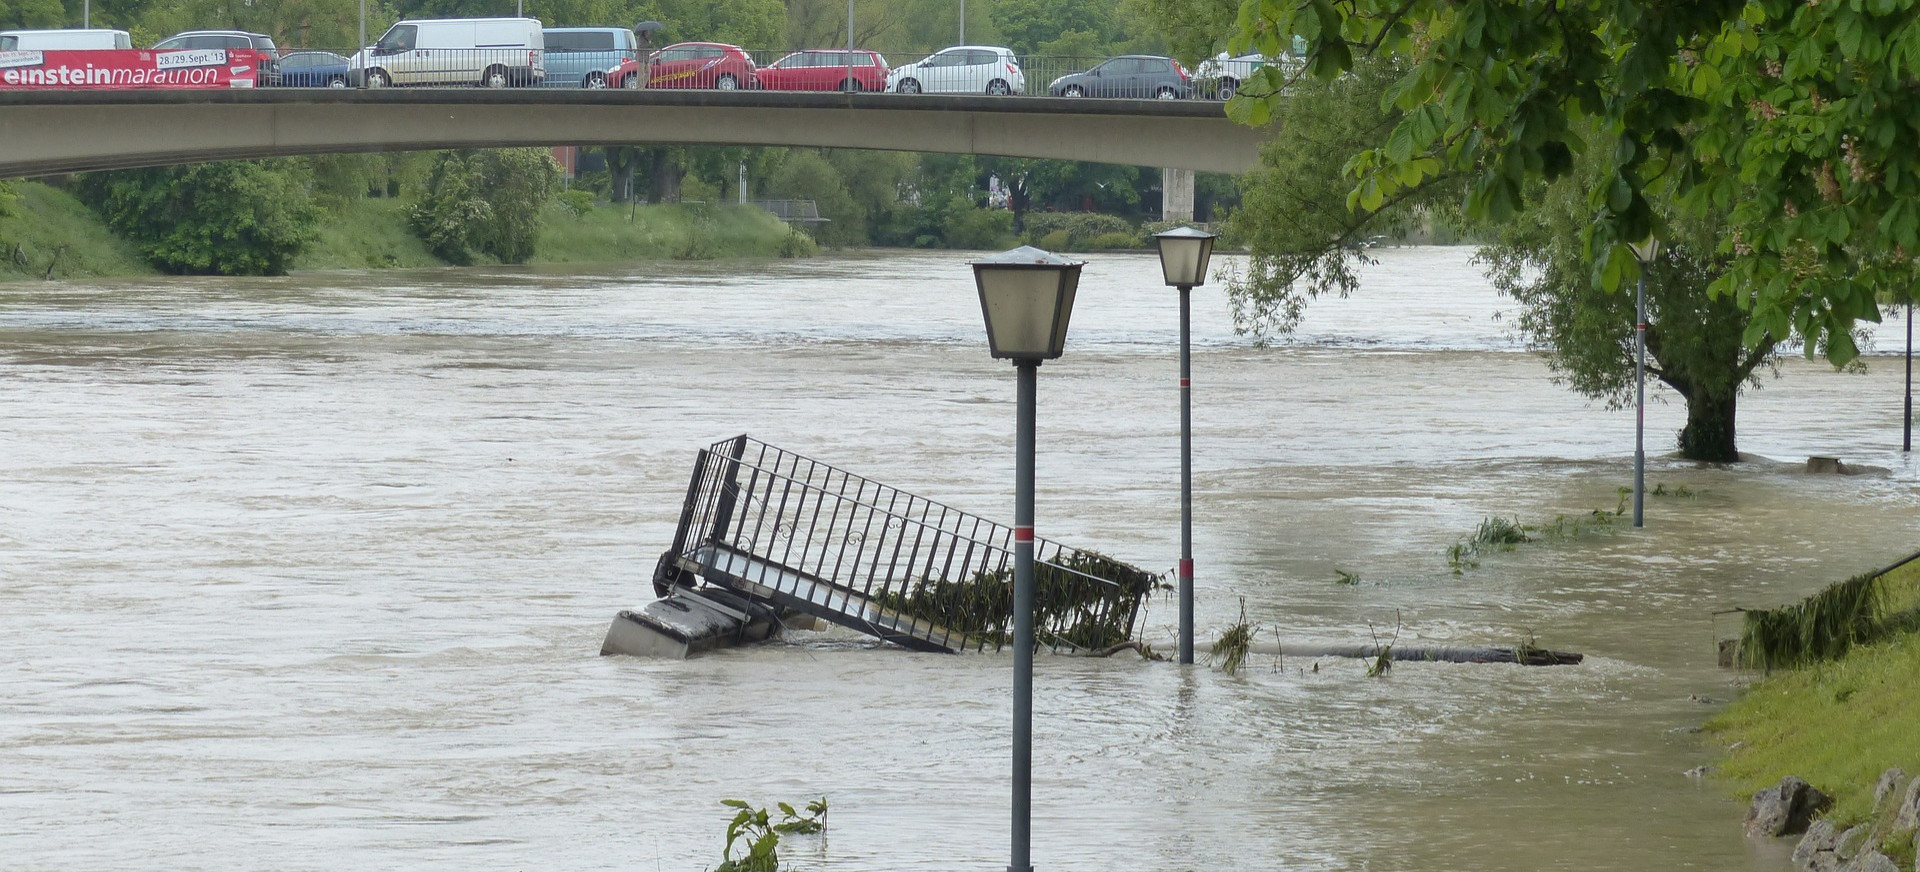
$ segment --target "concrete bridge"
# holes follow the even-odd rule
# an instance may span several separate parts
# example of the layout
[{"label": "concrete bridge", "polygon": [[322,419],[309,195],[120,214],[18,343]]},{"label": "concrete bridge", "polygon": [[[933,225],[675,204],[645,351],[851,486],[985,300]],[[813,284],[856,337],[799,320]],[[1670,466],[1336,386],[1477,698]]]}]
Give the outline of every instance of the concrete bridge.
[{"label": "concrete bridge", "polygon": [[1230,123],[1218,103],[1174,100],[1122,100],[926,95],[761,92],[424,89],[414,90],[261,89],[225,91],[0,91],[0,178],[193,162],[311,154],[509,146],[672,144],[836,147],[1066,159],[1167,168],[1189,171],[1240,173],[1255,165],[1258,147],[1270,134]]}]

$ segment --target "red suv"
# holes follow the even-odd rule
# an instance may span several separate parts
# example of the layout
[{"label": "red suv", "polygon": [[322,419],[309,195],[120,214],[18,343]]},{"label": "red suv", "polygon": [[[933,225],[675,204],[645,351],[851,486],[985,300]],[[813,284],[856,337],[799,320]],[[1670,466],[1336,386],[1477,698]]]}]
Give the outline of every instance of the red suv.
[{"label": "red suv", "polygon": [[[650,73],[643,86],[650,88],[692,88],[732,90],[758,87],[755,64],[742,48],[733,45],[698,42],[686,42],[668,46],[655,52],[649,60]],[[639,63],[629,58],[608,75],[610,87],[642,88]]]},{"label": "red suv", "polygon": [[771,90],[812,91],[884,91],[889,70],[884,58],[877,53],[863,50],[825,49],[794,52],[757,71],[760,87]]}]

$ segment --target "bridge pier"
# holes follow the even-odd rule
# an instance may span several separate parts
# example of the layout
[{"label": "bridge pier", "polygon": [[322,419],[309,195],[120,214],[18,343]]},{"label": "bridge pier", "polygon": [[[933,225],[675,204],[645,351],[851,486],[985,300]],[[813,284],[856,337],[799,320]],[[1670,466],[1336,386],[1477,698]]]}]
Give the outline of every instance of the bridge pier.
[{"label": "bridge pier", "polygon": [[1190,222],[1194,219],[1195,203],[1195,170],[1165,167],[1162,171],[1162,221]]}]

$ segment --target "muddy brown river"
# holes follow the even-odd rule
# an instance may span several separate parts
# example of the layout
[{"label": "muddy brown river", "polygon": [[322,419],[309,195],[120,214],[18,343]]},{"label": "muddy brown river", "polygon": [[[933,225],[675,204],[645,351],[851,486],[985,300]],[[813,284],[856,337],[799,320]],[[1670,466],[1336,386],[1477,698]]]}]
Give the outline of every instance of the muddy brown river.
[{"label": "muddy brown river", "polygon": [[[490,269],[0,285],[0,869],[404,869],[703,870],[719,863],[729,799],[832,803],[827,834],[785,844],[795,869],[998,870],[1006,865],[1011,656],[911,654],[838,630],[676,663],[596,656],[610,617],[649,598],[650,567],[670,541],[695,449],[742,432],[947,503],[1005,520],[1012,510],[1013,371],[988,357],[966,253],[883,253],[776,262],[625,265],[565,272]],[[1890,318],[1864,375],[1792,358],[1741,402],[1740,443],[1756,462],[1714,469],[1666,457],[1684,409],[1658,389],[1649,413],[1648,525],[1496,554],[1456,577],[1444,551],[1491,514],[1533,523],[1615,507],[1631,476],[1633,419],[1555,387],[1463,249],[1384,249],[1359,295],[1312,304],[1295,343],[1262,349],[1235,334],[1218,288],[1195,291],[1196,550],[1200,636],[1211,639],[1244,611],[1266,641],[1509,645],[1524,639],[1589,655],[1577,668],[1404,663],[1372,680],[1358,661],[1254,658],[1242,675],[1130,659],[1037,658],[1034,859],[1040,870],[1783,870],[1786,849],[1741,837],[1742,804],[1682,772],[1716,753],[1691,731],[1737,688],[1713,660],[1729,607],[1774,605],[1920,548],[1920,470],[1899,451],[1902,323]],[[1066,356],[1040,369],[1039,534],[1164,570],[1178,558],[1177,308],[1150,255],[1090,256]],[[1813,453],[1886,470],[1852,477],[1804,474]],[[1175,604],[1157,597],[1147,611],[1147,638],[1172,639]]]}]

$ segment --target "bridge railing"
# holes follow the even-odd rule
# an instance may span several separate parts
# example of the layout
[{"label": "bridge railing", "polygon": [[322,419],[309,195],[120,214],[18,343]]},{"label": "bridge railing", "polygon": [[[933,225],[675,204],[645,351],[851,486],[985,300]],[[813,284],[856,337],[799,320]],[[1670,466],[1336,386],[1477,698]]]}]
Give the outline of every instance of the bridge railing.
[{"label": "bridge railing", "polygon": [[[260,84],[271,87],[358,87],[364,77],[370,86],[429,87],[659,88],[712,90],[861,91],[900,90],[900,81],[888,81],[887,71],[927,59],[919,52],[881,52],[887,67],[822,63],[848,56],[840,51],[745,50],[751,65],[726,58],[698,65],[648,68],[644,57],[625,52],[546,52],[536,60],[503,57],[501,50],[440,50],[416,52],[427,57],[377,56],[369,71],[312,65],[314,49],[302,49],[304,66],[284,65],[273,77],[264,77]],[[913,73],[913,90],[922,93],[979,94],[1000,93],[999,82],[1011,96],[1059,96],[1092,99],[1149,99],[1224,100],[1261,65],[1246,61],[1209,61],[1197,68],[1157,74],[1104,68],[1099,75],[1082,75],[1109,59],[1095,56],[1026,55],[1017,57],[1017,72],[976,67],[922,68]],[[353,49],[334,49],[338,55],[352,56]]]}]

